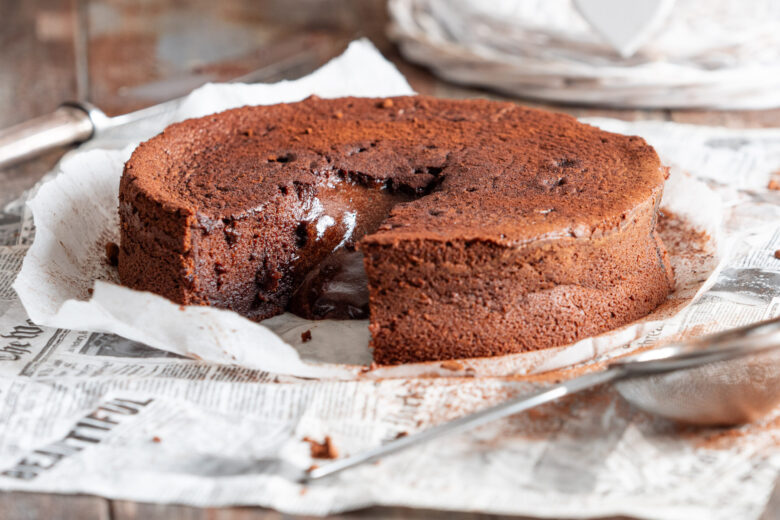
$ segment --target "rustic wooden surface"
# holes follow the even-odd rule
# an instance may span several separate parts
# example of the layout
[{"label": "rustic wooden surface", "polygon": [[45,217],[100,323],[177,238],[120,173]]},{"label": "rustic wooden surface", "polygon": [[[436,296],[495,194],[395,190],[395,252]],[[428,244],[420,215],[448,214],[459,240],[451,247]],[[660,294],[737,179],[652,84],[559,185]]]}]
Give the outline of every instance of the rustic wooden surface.
[{"label": "rustic wooden surface", "polygon": [[[483,97],[510,99],[501,95],[442,83],[421,68],[404,62],[383,33],[387,18],[383,0],[199,0],[187,3],[170,0],[139,2],[121,0],[0,0],[0,128],[49,112],[66,99],[88,99],[113,115],[179,96],[206,81],[226,81],[259,69],[268,70],[266,81],[303,75],[337,53],[346,41],[358,36],[368,36],[405,74],[416,92],[446,97]],[[0,492],[0,518],[17,519],[211,519],[218,520],[299,518],[259,508],[196,509],[191,507],[144,504],[86,496]],[[576,116],[606,116],[630,120],[653,119],[741,128],[780,126],[780,110],[753,111],[617,110],[552,105],[526,100],[516,100],[524,104],[570,113]],[[0,205],[4,205],[29,188],[62,157],[64,149],[23,165],[0,171]],[[460,520],[502,518],[494,515],[413,510],[403,508],[376,508],[332,517],[342,519],[456,518]],[[303,60],[278,73],[267,66],[305,50]],[[780,518],[780,486],[763,518]]]}]

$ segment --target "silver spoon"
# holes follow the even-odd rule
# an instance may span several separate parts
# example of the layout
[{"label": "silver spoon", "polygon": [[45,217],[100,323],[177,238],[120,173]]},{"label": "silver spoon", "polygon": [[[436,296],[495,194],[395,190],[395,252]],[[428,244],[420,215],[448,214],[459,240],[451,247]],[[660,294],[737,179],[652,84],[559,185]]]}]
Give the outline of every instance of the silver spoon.
[{"label": "silver spoon", "polygon": [[298,480],[305,482],[320,479],[445,435],[463,432],[479,426],[606,383],[614,383],[621,396],[635,406],[648,412],[671,419],[699,425],[729,425],[752,421],[773,409],[780,401],[780,317],[694,340],[647,351],[612,362],[607,369],[578,377],[530,395],[519,396],[500,404],[428,429],[311,469]]}]

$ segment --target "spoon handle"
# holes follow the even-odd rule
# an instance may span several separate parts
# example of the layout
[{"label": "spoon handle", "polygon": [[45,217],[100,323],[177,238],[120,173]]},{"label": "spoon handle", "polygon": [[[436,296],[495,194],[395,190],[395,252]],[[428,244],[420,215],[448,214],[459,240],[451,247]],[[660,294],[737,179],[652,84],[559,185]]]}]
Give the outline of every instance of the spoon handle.
[{"label": "spoon handle", "polygon": [[94,126],[87,112],[75,106],[63,105],[50,114],[0,130],[0,169],[11,166],[59,147],[84,141],[90,138],[94,131]]},{"label": "spoon handle", "polygon": [[316,480],[358,465],[374,461],[382,457],[445,435],[463,432],[507,416],[515,414],[581,391],[618,379],[624,374],[621,369],[608,369],[603,371],[587,374],[553,386],[547,389],[528,395],[519,396],[499,404],[448,422],[443,423],[423,431],[396,439],[379,446],[334,461],[313,469],[304,477],[304,481]]}]

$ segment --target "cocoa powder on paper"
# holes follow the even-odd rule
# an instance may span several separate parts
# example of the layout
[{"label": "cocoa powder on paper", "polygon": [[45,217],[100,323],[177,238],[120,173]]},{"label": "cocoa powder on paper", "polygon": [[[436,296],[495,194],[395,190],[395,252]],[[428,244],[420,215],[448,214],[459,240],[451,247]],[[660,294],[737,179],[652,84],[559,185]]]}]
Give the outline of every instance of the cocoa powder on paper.
[{"label": "cocoa powder on paper", "polygon": [[756,436],[768,434],[771,442],[775,445],[780,445],[780,413],[773,416],[766,417],[753,423],[732,427],[700,427],[684,425],[678,425],[676,434],[691,440],[696,449],[719,450],[729,450],[744,444],[754,446]]},{"label": "cocoa powder on paper", "polygon": [[705,231],[697,230],[691,227],[684,218],[666,209],[663,209],[659,214],[656,226],[656,231],[660,234],[665,245],[669,253],[674,256],[681,256],[689,258],[693,256],[707,253],[711,238]]}]

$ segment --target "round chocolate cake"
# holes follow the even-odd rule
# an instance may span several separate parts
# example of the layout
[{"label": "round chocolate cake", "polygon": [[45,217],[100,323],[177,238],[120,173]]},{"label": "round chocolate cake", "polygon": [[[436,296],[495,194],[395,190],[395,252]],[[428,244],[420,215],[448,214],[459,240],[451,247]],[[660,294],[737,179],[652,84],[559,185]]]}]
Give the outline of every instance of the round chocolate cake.
[{"label": "round chocolate cake", "polygon": [[374,360],[381,364],[498,355],[561,345],[623,325],[644,315],[664,301],[674,282],[666,253],[654,227],[666,172],[653,149],[642,139],[609,133],[578,122],[569,116],[484,100],[447,100],[416,96],[381,99],[312,97],[298,103],[245,107],[176,124],[137,148],[125,167],[120,186],[121,241],[118,270],[123,285],[154,292],[182,304],[212,305],[233,310],[256,321],[290,310],[313,318],[369,318]]}]

